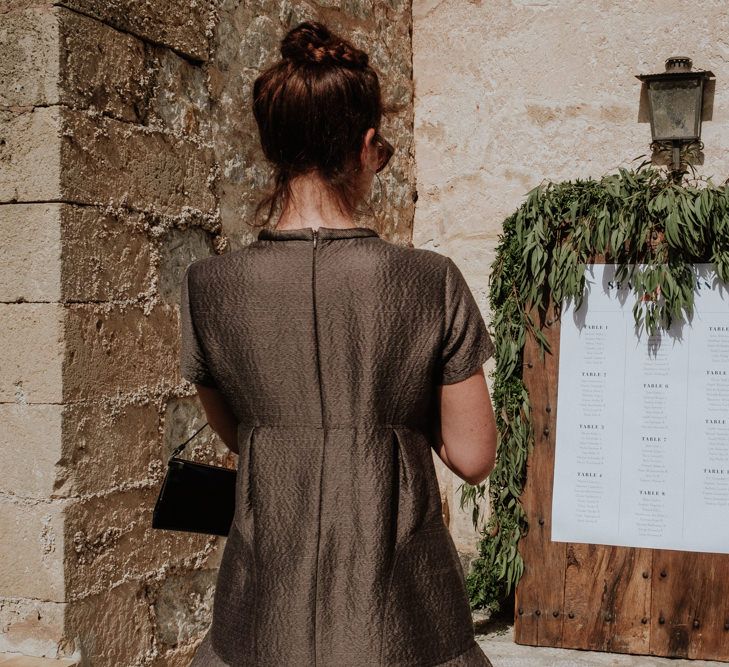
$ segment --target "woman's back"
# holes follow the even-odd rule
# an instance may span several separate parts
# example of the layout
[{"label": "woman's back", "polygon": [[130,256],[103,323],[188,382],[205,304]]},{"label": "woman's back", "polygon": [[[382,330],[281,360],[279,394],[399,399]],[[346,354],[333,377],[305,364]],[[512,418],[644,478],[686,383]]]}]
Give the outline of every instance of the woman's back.
[{"label": "woman's back", "polygon": [[182,295],[182,373],[190,381],[219,388],[237,417],[239,462],[235,516],[221,562],[209,636],[206,640],[219,659],[230,665],[449,665],[489,665],[474,638],[463,573],[455,547],[442,518],[440,496],[431,453],[435,387],[469,377],[492,355],[494,349],[477,306],[457,266],[448,258],[433,251],[403,247],[388,242],[366,227],[261,230],[257,240],[242,250],[194,262],[187,270]]},{"label": "woman's back", "polygon": [[[365,227],[261,230],[257,240],[242,250],[197,261],[187,269],[191,313],[203,348],[187,354],[182,366],[187,378],[205,384],[208,367],[221,391],[228,395],[239,422],[329,426],[355,425],[363,419],[368,423],[404,423],[418,427],[429,418],[432,384],[453,381],[477,369],[492,351],[482,318],[458,270],[448,257],[429,250],[399,246],[380,238],[375,231]],[[446,359],[439,358],[449,317],[458,317],[460,351],[445,350]],[[455,299],[469,299],[465,304],[451,303]],[[190,336],[183,342],[195,344]]]}]

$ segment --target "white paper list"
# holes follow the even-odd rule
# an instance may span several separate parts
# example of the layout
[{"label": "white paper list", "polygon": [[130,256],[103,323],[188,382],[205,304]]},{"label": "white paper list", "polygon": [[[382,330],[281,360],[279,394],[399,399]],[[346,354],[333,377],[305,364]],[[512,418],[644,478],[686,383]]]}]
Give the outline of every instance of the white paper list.
[{"label": "white paper list", "polygon": [[708,552],[729,553],[729,301],[726,284],[720,282],[709,264],[695,264],[694,314],[691,320],[678,322],[652,336],[636,331],[632,310],[635,299],[631,286],[615,284],[615,266],[597,264],[586,268],[587,293],[579,310],[566,303],[561,314],[555,461],[552,503],[552,540]]}]

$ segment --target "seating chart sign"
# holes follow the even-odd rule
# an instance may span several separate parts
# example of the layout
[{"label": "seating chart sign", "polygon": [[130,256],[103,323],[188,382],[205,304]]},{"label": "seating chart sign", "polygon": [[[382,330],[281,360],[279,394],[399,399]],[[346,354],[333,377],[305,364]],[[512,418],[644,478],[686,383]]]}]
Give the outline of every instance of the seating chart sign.
[{"label": "seating chart sign", "polygon": [[614,264],[593,264],[586,267],[586,294],[579,310],[566,303],[561,313],[556,440],[552,508],[552,541],[556,541],[722,553],[729,553],[729,287],[717,277],[712,264],[694,264],[694,314],[649,337],[643,325],[638,333],[632,311],[636,298],[629,284],[616,285]]}]

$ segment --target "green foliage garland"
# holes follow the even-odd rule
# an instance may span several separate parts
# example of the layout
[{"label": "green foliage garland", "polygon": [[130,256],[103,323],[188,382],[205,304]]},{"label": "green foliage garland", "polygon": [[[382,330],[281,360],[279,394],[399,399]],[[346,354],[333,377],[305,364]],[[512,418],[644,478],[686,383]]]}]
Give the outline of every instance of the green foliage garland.
[{"label": "green foliage garland", "polygon": [[[479,544],[479,554],[467,578],[471,607],[498,611],[518,581],[525,567],[516,546],[529,527],[519,499],[523,489],[527,458],[534,444],[528,394],[522,380],[522,354],[528,330],[538,340],[541,357],[550,346],[529,313],[535,304],[543,313],[551,297],[557,318],[564,300],[573,299],[577,309],[584,297],[585,267],[600,253],[606,263],[616,264],[616,281],[628,280],[636,297],[633,313],[638,332],[644,324],[649,335],[683,317],[693,315],[694,277],[691,263],[712,262],[720,279],[729,283],[729,188],[712,184],[711,179],[696,178],[679,184],[662,171],[644,163],[635,170],[624,169],[603,178],[541,184],[529,192],[520,208],[505,220],[489,282],[495,349],[492,396],[499,437],[497,464],[490,477],[489,494],[492,511]],[[474,526],[478,521],[478,499],[484,497],[486,485],[472,486],[462,486],[461,507],[472,503]]]}]

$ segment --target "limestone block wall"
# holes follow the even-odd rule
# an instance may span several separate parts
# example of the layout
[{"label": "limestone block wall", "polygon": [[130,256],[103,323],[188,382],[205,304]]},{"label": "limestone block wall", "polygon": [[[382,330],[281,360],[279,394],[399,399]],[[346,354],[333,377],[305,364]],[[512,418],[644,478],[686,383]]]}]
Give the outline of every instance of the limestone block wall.
[{"label": "limestone block wall", "polygon": [[[223,538],[151,530],[151,513],[170,451],[205,420],[192,389],[178,374],[179,288],[184,268],[196,258],[244,245],[251,237],[247,221],[268,173],[259,151],[250,106],[250,85],[260,69],[277,57],[277,44],[287,29],[305,18],[321,18],[370,51],[389,99],[405,105],[384,127],[399,151],[383,181],[382,208],[390,237],[408,241],[413,217],[410,7],[397,0],[215,2],[182,3],[85,0],[4,0],[0,10],[0,193],[0,451],[3,463],[0,492],[0,652],[53,658],[71,656],[83,665],[185,665],[207,627]],[[186,452],[198,460],[235,466],[234,458],[207,429]]]},{"label": "limestone block wall", "polygon": [[[413,5],[413,62],[415,93],[415,150],[418,199],[414,227],[414,244],[450,254],[463,269],[488,321],[490,317],[487,295],[489,271],[503,220],[518,207],[526,193],[546,178],[555,181],[599,176],[639,164],[632,159],[649,153],[650,129],[647,117],[640,111],[641,83],[634,74],[663,72],[666,57],[685,54],[693,59],[694,69],[711,69],[717,77],[712,121],[703,123],[704,163],[696,169],[721,184],[729,175],[729,49],[726,4],[720,0],[689,4],[673,0],[653,2],[554,0],[414,0]],[[470,517],[460,513],[451,528],[462,551],[473,543]],[[445,487],[452,505],[458,506],[458,481],[441,465]],[[488,373],[494,368],[492,359],[485,365]]]}]

